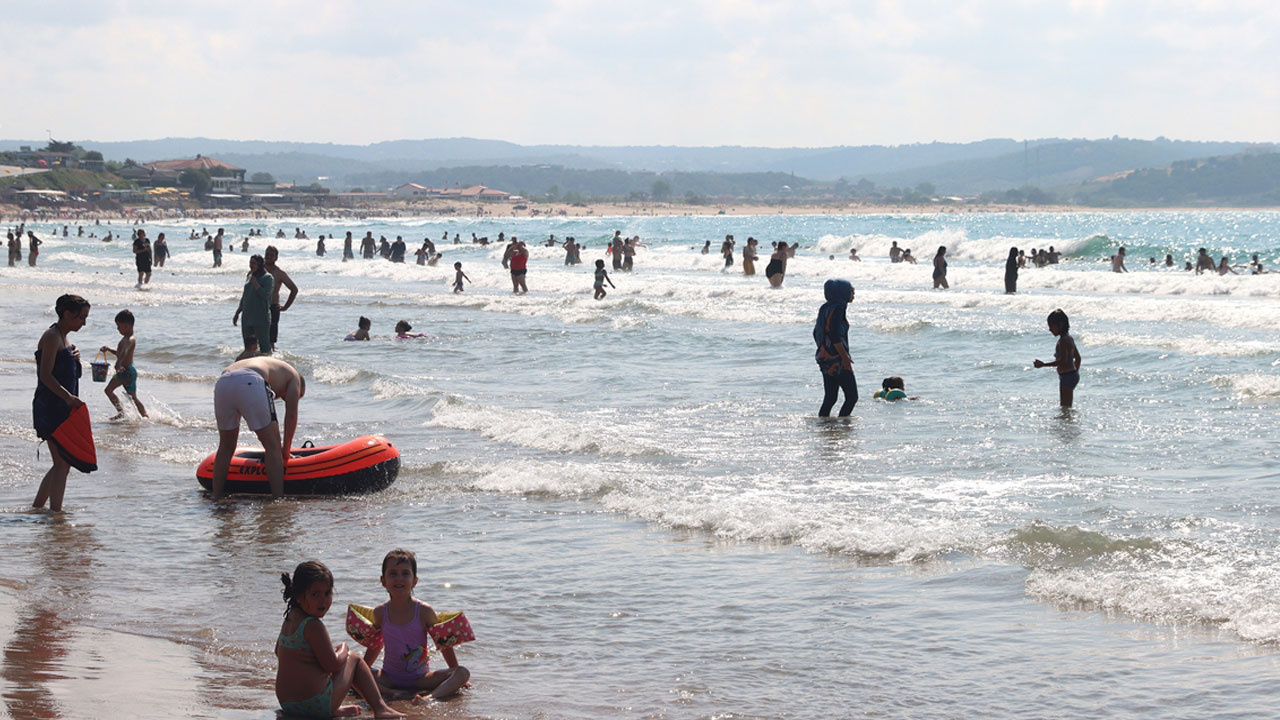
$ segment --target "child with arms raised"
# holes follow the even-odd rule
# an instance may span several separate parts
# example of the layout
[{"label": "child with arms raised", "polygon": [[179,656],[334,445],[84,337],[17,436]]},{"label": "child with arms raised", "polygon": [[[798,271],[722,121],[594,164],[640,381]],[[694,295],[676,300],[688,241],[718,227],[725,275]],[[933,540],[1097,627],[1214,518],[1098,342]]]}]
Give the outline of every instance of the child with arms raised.
[{"label": "child with arms raised", "polygon": [[279,662],[276,683],[277,698],[285,714],[316,718],[349,717],[361,714],[359,706],[342,704],[352,686],[368,703],[377,718],[396,718],[405,716],[390,708],[383,699],[368,665],[358,656],[349,652],[345,642],[334,648],[323,622],[317,621],[324,616],[332,603],[333,577],[327,567],[318,561],[307,561],[298,565],[292,576],[282,574],[283,596],[288,606],[275,649]]},{"label": "child with arms raised", "polygon": [[442,648],[441,653],[448,665],[447,669],[431,671],[428,662],[428,629],[437,623],[436,613],[431,606],[413,597],[412,592],[418,581],[416,557],[410,550],[396,549],[388,553],[383,559],[381,583],[389,595],[389,600],[375,608],[373,626],[382,632],[383,643],[372,647],[365,653],[365,661],[371,666],[382,649],[386,650],[382,668],[374,674],[379,686],[390,692],[408,692],[414,695],[414,702],[442,699],[459,691],[469,680],[469,671],[458,664],[453,648]]}]

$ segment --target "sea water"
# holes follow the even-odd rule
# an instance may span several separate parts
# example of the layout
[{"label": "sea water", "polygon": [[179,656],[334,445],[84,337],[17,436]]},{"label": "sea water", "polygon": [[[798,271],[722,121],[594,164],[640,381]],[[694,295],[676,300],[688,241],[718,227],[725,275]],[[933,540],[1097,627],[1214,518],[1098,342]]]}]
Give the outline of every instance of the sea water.
[{"label": "sea water", "polygon": [[[37,269],[0,268],[7,340],[0,354],[0,588],[22,611],[6,629],[1,689],[13,716],[106,716],[161,691],[186,698],[158,716],[271,718],[281,572],[310,557],[327,562],[337,578],[328,631],[340,641],[345,603],[379,603],[379,560],[397,546],[419,554],[419,596],[440,609],[465,609],[479,638],[458,651],[475,687],[430,717],[655,718],[1272,717],[1280,633],[1280,464],[1275,449],[1280,401],[1280,274],[1198,275],[1178,269],[1202,247],[1237,264],[1280,261],[1280,213],[1242,211],[817,216],[230,220],[222,269],[188,232],[218,221],[148,223],[149,237],[165,231],[173,256],[139,292],[129,241],[53,237],[53,222],[32,226],[45,241]],[[194,466],[216,447],[211,383],[242,347],[232,319],[249,260],[273,243],[301,293],[281,321],[278,353],[308,377],[297,439],[327,444],[368,432],[387,435],[404,453],[400,479],[386,492],[356,497],[210,502],[195,483]],[[60,293],[77,292],[94,303],[87,327],[71,336],[86,364],[100,346],[119,342],[111,317],[126,306],[137,315],[139,390],[152,418],[107,422],[113,411],[86,370],[80,389],[94,416],[100,471],[69,478],[64,518],[27,512],[48,459],[31,430],[32,353]],[[88,628],[173,644],[192,667],[188,690],[137,679],[91,707],[58,682],[86,671],[59,660],[77,647],[70,628]],[[861,398],[850,419],[817,419],[822,390],[811,332],[826,277],[853,281],[850,342]],[[1031,365],[1054,354],[1045,316],[1065,309],[1084,360],[1073,410],[1059,408],[1055,374]],[[648,243],[602,302],[592,300],[592,269],[615,229]],[[495,241],[499,230],[529,242],[528,296],[513,296],[499,247],[470,245],[472,232]],[[341,235],[405,236],[410,263],[341,258]],[[1006,252],[1054,245],[1063,263],[1020,272],[1018,295],[1002,294]],[[772,242],[800,243],[780,290],[762,277]],[[870,397],[884,376],[901,375],[915,401],[887,404]],[[564,267],[564,250],[540,245],[549,234],[585,243],[582,266]],[[931,290],[931,258],[948,246],[950,291]],[[748,235],[761,242],[756,277],[744,277],[738,264]],[[444,252],[436,268],[411,263],[424,236]],[[371,342],[342,342],[362,314],[373,321]],[[1131,273],[1113,275],[1104,259],[1124,244]],[[719,243],[736,236],[735,266],[723,274]],[[921,260],[919,265],[888,263],[894,240]],[[397,341],[392,328],[401,319],[429,337]],[[472,280],[461,295],[450,291],[457,261]],[[97,654],[91,675],[125,662]],[[128,225],[85,227],[127,238]],[[313,253],[317,235],[330,236],[325,258]],[[268,232],[238,251],[249,227]]]}]

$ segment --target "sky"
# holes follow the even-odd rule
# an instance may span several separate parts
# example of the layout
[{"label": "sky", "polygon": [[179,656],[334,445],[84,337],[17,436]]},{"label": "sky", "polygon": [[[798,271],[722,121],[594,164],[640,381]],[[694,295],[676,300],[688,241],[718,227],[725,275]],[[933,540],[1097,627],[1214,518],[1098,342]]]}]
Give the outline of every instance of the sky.
[{"label": "sky", "polygon": [[224,3],[0,0],[6,49],[0,56],[0,139],[116,140],[198,137],[367,144],[386,140],[455,137],[498,139],[522,144],[823,146],[973,141],[988,138],[1121,137],[1280,142],[1280,2],[1265,0],[866,1],[627,0],[342,2],[266,0]]}]

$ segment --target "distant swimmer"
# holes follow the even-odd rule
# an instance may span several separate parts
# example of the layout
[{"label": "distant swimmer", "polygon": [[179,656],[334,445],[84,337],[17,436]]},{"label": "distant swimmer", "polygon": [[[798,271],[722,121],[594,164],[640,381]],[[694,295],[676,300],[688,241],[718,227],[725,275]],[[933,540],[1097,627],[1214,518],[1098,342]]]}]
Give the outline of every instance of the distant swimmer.
[{"label": "distant swimmer", "polygon": [[946,277],[947,273],[946,246],[940,246],[937,251],[934,258],[933,263],[934,270],[932,275],[933,285],[933,289],[949,289],[949,285]]},{"label": "distant swimmer", "polygon": [[607,252],[611,254],[612,268],[619,273],[622,269],[624,240],[622,239],[620,230],[616,230]]},{"label": "distant swimmer", "polygon": [[788,252],[788,248],[785,243],[779,242],[774,244],[774,251],[771,255],[770,260],[766,267],[765,274],[772,288],[780,288],[785,278],[786,267],[789,256]]},{"label": "distant swimmer", "polygon": [[893,241],[889,253],[891,263],[899,263],[904,261],[903,250],[898,247],[897,241]]},{"label": "distant swimmer", "polygon": [[509,263],[511,277],[513,285],[513,294],[528,294],[527,281],[527,264],[529,257],[529,253],[524,243],[515,241],[513,236],[513,244],[515,248],[512,252]]},{"label": "distant swimmer", "polygon": [[28,263],[31,268],[37,266],[37,259],[40,252],[38,247],[44,243],[31,231],[27,231],[28,241]]},{"label": "distant swimmer", "polygon": [[[223,496],[230,463],[237,446],[242,418],[263,445],[266,474],[273,497],[282,497],[284,467],[297,426],[299,401],[305,394],[305,380],[297,370],[283,360],[267,357],[255,357],[235,361],[225,369],[214,385],[214,407],[219,439],[212,475],[212,497],[216,500]],[[283,397],[285,402],[284,431],[282,440],[274,402],[275,397]]]},{"label": "distant swimmer", "polygon": [[376,252],[377,241],[373,237],[371,231],[368,231],[366,235],[361,241],[361,254],[364,259],[372,259]]},{"label": "distant swimmer", "polygon": [[168,257],[170,255],[165,233],[160,232],[153,244],[153,263],[155,267],[164,267]]},{"label": "distant swimmer", "polygon": [[1019,264],[1019,250],[1015,247],[1011,247],[1006,261],[1004,277],[1005,294],[1015,294],[1017,291],[1017,284]]},{"label": "distant swimmer", "polygon": [[861,258],[857,254],[857,248],[851,248],[849,255],[849,259],[852,261],[856,261],[860,262]]},{"label": "distant swimmer", "polygon": [[1230,265],[1228,256],[1222,255],[1220,264],[1215,269],[1219,275],[1234,274],[1240,274]]},{"label": "distant swimmer", "polygon": [[900,262],[908,263],[913,264],[917,264],[917,259],[911,254],[911,249],[905,249],[902,254]]},{"label": "distant swimmer", "polygon": [[471,282],[470,278],[463,272],[462,266],[461,262],[454,262],[455,278],[453,288],[454,293],[460,293],[464,291],[463,281]]},{"label": "distant swimmer", "polygon": [[141,289],[144,284],[149,284],[152,272],[153,250],[150,242],[147,238],[144,229],[138,229],[134,238],[132,249],[135,259],[137,278],[136,289]]},{"label": "distant swimmer", "polygon": [[1036,358],[1033,363],[1035,368],[1053,367],[1057,369],[1060,386],[1060,402],[1063,407],[1071,407],[1073,403],[1073,393],[1080,380],[1081,357],[1075,342],[1069,333],[1070,327],[1069,319],[1062,309],[1057,309],[1048,315],[1047,321],[1050,332],[1059,339],[1055,347],[1054,361],[1046,363]]},{"label": "distant swimmer", "polygon": [[855,376],[852,369],[852,361],[848,347],[848,335],[849,325],[846,314],[847,304],[853,300],[855,292],[851,283],[841,279],[828,279],[824,285],[824,295],[827,301],[820,307],[815,323],[813,334],[817,347],[815,358],[822,375],[824,387],[824,397],[818,415],[827,418],[842,390],[844,394],[844,401],[838,413],[840,417],[847,417],[857,403],[858,395]]},{"label": "distant swimmer", "polygon": [[1113,273],[1125,273],[1129,272],[1124,263],[1126,250],[1122,245],[1117,251],[1118,252],[1110,257],[1111,265]]},{"label": "distant swimmer", "polygon": [[603,299],[608,293],[604,290],[604,283],[607,281],[610,287],[616,289],[616,287],[608,276],[603,259],[597,259],[594,281],[594,299],[597,300]]},{"label": "distant swimmer", "polygon": [[757,251],[758,241],[753,237],[748,237],[742,252],[743,261],[742,262],[744,275],[751,276],[755,276],[755,262],[758,258],[758,249]]},{"label": "distant swimmer", "polygon": [[1166,254],[1164,263],[1166,267],[1174,267],[1174,262],[1173,258],[1171,254]]},{"label": "distant swimmer", "polygon": [[1251,273],[1255,275],[1260,274],[1266,274],[1267,272],[1264,268],[1263,264],[1260,262],[1258,254],[1252,254],[1252,260],[1249,265]]},{"label": "distant swimmer", "polygon": [[358,322],[358,329],[347,335],[344,339],[348,341],[366,341],[370,340],[370,336],[369,332],[371,328],[371,322],[369,318],[360,315]]},{"label": "distant swimmer", "polygon": [[424,333],[412,333],[412,328],[411,324],[404,320],[396,322],[395,330],[397,334],[397,339],[415,339],[429,337]]},{"label": "distant swimmer", "polygon": [[908,397],[905,391],[905,387],[903,379],[898,376],[892,376],[883,379],[881,389],[874,393],[873,398],[889,401],[904,400],[918,400],[918,396]]},{"label": "distant swimmer", "polygon": [[343,254],[342,258],[344,263],[354,258],[352,231],[346,231],[343,246]]},{"label": "distant swimmer", "polygon": [[1212,259],[1208,254],[1206,248],[1200,247],[1195,262],[1195,274],[1199,275],[1206,271],[1214,271],[1216,267]]},{"label": "distant swimmer", "polygon": [[216,234],[212,239],[212,246],[211,248],[213,256],[213,268],[221,267],[222,263],[224,230],[219,228]]},{"label": "distant swimmer", "polygon": [[721,247],[721,254],[725,261],[721,272],[726,272],[734,263],[733,251],[735,243],[734,239],[732,235],[726,235],[725,239]]},{"label": "distant swimmer", "polygon": [[326,240],[325,235],[322,234],[318,236],[315,252],[317,256],[322,257],[325,255],[326,251],[325,240]]},{"label": "distant swimmer", "polygon": [[701,254],[706,255],[710,253],[710,249],[711,241],[707,240],[701,250]]}]

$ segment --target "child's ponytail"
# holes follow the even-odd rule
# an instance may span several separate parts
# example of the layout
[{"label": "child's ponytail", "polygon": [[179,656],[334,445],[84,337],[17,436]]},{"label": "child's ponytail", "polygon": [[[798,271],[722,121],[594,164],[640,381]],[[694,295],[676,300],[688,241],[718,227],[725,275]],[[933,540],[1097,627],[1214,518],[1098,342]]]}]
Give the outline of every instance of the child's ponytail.
[{"label": "child's ponytail", "polygon": [[301,563],[295,568],[291,579],[289,573],[281,573],[281,580],[283,585],[282,596],[287,604],[285,615],[292,609],[302,609],[297,599],[302,595],[316,582],[323,582],[332,587],[333,583],[333,576],[329,569],[321,562],[312,560]]}]

